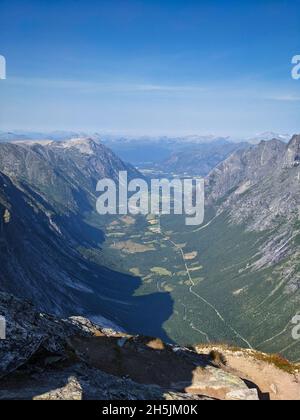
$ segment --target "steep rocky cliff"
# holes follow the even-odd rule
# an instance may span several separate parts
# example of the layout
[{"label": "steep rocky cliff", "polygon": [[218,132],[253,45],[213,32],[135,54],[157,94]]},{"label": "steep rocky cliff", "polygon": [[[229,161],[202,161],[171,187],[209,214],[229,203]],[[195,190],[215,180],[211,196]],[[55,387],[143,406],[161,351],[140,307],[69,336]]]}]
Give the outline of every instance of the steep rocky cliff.
[{"label": "steep rocky cliff", "polygon": [[[111,306],[117,296],[125,300],[131,298],[131,289],[136,282],[126,283],[130,278],[90,262],[79,252],[83,248],[100,248],[104,237],[101,228],[97,223],[99,218],[95,211],[96,185],[99,179],[106,176],[118,181],[118,171],[127,170],[130,177],[139,175],[135,169],[124,163],[107,148],[89,139],[76,139],[64,143],[44,142],[40,143],[0,144],[0,289],[31,300],[41,309],[56,314],[65,315],[90,313],[114,320],[117,313],[118,302]],[[94,217],[95,224],[86,220],[87,216]],[[103,312],[99,313],[100,306]]]}]

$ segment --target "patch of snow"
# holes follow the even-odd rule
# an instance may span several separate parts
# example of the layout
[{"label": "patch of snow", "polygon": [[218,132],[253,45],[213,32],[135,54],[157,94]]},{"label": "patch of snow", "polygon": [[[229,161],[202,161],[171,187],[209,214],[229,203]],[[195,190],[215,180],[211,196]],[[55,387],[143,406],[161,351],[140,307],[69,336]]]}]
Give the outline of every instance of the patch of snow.
[{"label": "patch of snow", "polygon": [[95,144],[93,140],[91,138],[85,137],[81,137],[79,138],[74,138],[64,142],[56,143],[57,146],[66,149],[75,148],[81,152],[83,154],[89,155],[93,155],[94,153],[94,148]]}]

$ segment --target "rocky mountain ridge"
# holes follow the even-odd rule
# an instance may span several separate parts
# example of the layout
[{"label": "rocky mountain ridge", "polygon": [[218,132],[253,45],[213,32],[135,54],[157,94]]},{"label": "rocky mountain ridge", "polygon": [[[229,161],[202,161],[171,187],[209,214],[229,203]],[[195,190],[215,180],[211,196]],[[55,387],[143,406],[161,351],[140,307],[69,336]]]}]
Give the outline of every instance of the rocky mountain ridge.
[{"label": "rocky mountain ridge", "polygon": [[222,162],[233,153],[239,150],[243,150],[249,147],[249,143],[232,143],[225,141],[223,141],[212,143],[208,143],[197,145],[191,145],[175,151],[160,165],[162,171],[170,173],[192,176],[207,176],[207,174],[221,162]]},{"label": "rocky mountain ridge", "polygon": [[246,151],[239,151],[234,153],[211,172],[207,179],[208,189],[208,199],[211,204],[217,203],[219,212],[226,210],[230,212],[232,219],[239,223],[244,222],[251,228],[255,230],[265,230],[278,225],[284,216],[286,222],[297,222],[299,218],[299,210],[300,196],[299,192],[300,172],[300,136],[294,136],[287,145],[275,139],[269,142],[262,142]]},{"label": "rocky mountain ridge", "polygon": [[[80,317],[74,317],[62,320],[36,311],[30,303],[15,298],[11,295],[0,293],[0,315],[6,316],[7,326],[7,340],[0,340],[0,400],[8,399],[65,400],[96,399],[100,400],[127,399],[203,400],[207,399],[246,400],[269,399],[270,394],[259,389],[258,385],[248,380],[241,380],[237,372],[226,366],[226,362],[220,353],[199,348],[194,350],[165,344],[160,340],[150,337],[132,336],[96,326],[88,320]],[[289,378],[289,394],[292,399],[297,391],[297,386],[292,386],[292,374]],[[295,379],[299,380],[296,366],[288,365],[294,371]],[[279,376],[284,377],[285,373],[274,367]],[[280,400],[280,394],[273,392],[273,396]]]},{"label": "rocky mountain ridge", "polygon": [[[240,224],[245,223],[248,229],[259,231],[273,230],[273,237],[265,246],[262,258],[256,265],[260,267],[264,265],[274,263],[295,252],[294,258],[299,255],[299,247],[292,240],[299,237],[300,205],[300,135],[294,135],[287,145],[276,139],[268,142],[262,142],[246,151],[238,151],[232,155],[211,172],[208,178],[209,197],[214,203],[222,201],[217,213],[228,211],[233,222]],[[299,274],[295,274],[291,283],[298,284]]]},{"label": "rocky mountain ridge", "polygon": [[[122,276],[106,268],[97,266],[86,259],[80,252],[83,247],[99,248],[104,237],[100,227],[96,227],[86,221],[86,215],[95,214],[96,184],[101,177],[111,177],[117,181],[118,171],[125,170],[133,177],[140,175],[134,168],[125,164],[103,145],[96,144],[92,139],[76,139],[67,143],[0,144],[0,259],[1,263],[0,282],[2,290],[30,299],[41,309],[56,314],[70,314],[90,311],[103,316],[96,310],[97,306],[111,313],[113,312],[110,303],[123,289],[127,299],[130,295],[130,290],[136,282],[120,284]],[[97,223],[97,214],[93,215]]]}]

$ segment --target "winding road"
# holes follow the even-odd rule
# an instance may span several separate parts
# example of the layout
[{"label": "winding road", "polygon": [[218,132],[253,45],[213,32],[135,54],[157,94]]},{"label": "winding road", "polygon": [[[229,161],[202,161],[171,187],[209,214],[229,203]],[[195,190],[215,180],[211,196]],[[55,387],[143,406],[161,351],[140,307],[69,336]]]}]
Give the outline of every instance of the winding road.
[{"label": "winding road", "polygon": [[[224,318],[214,305],[207,300],[205,298],[194,291],[195,284],[192,277],[188,266],[186,261],[184,252],[182,248],[167,236],[164,233],[161,227],[161,221],[159,216],[159,221],[160,233],[166,241],[169,241],[180,253],[182,257],[186,272],[191,285],[189,288],[189,293],[193,295],[199,299],[213,310],[217,316],[228,329],[232,332],[241,340],[249,347],[247,348],[253,349],[252,345],[251,345],[247,339],[246,339],[231,326]],[[207,333],[195,327],[192,322],[190,324],[191,328],[197,331],[202,335],[206,337],[206,338],[209,343],[211,342]],[[208,227],[213,220],[211,220],[207,225],[203,226],[203,228]]]}]

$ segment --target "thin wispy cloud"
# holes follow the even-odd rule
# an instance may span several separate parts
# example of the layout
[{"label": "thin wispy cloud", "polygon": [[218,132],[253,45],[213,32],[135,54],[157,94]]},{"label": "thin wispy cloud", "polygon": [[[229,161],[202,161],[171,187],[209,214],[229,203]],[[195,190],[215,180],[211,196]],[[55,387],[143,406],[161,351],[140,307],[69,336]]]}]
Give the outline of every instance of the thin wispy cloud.
[{"label": "thin wispy cloud", "polygon": [[249,86],[243,88],[241,81],[237,86],[237,81],[232,84],[209,84],[202,86],[195,84],[186,85],[180,84],[173,84],[116,82],[112,81],[108,82],[91,81],[68,79],[33,78],[21,77],[11,77],[7,79],[7,83],[13,86],[35,88],[75,90],[82,93],[99,93],[103,92],[122,93],[179,93],[188,95],[195,93],[205,93],[209,94],[213,93],[216,97],[244,97],[278,101],[293,102],[300,100],[300,96],[284,92],[272,92],[272,90],[262,93],[261,89],[253,89]]},{"label": "thin wispy cloud", "polygon": [[289,102],[296,102],[300,101],[300,96],[295,95],[291,94],[287,94],[285,95],[281,95],[270,97],[269,99],[276,101]]},{"label": "thin wispy cloud", "polygon": [[75,89],[87,92],[130,92],[179,92],[202,92],[208,89],[197,85],[173,85],[163,84],[141,83],[121,83],[115,82],[103,83],[95,81],[71,80],[48,79],[42,78],[10,77],[7,82],[12,85],[37,88]]}]

